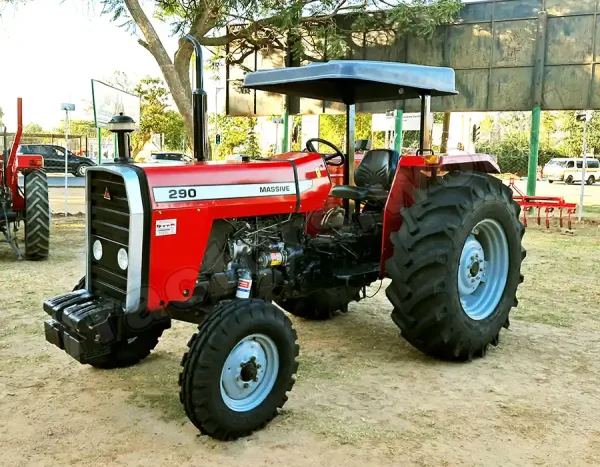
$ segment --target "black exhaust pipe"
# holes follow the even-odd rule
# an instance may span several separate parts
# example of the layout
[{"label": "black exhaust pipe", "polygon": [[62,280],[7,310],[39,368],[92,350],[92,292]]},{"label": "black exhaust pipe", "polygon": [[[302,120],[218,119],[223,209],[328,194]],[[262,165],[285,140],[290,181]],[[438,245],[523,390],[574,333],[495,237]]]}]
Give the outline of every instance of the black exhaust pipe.
[{"label": "black exhaust pipe", "polygon": [[193,92],[193,111],[194,155],[195,159],[200,162],[209,159],[209,144],[208,140],[206,111],[207,107],[207,96],[203,88],[203,65],[201,45],[196,38],[188,34],[182,36],[194,45],[196,57],[196,88]]}]

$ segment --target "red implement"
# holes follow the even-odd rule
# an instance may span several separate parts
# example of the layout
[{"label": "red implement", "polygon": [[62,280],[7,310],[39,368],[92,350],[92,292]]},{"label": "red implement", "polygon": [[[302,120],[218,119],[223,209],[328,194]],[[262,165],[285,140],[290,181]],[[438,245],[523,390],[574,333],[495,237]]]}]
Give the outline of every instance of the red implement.
[{"label": "red implement", "polygon": [[523,224],[527,227],[527,212],[537,208],[537,224],[541,226],[542,209],[545,214],[545,222],[546,228],[550,228],[550,214],[558,210],[559,214],[559,225],[563,228],[563,211],[567,211],[568,229],[572,229],[572,215],[576,213],[577,204],[573,203],[567,203],[562,197],[529,196],[523,193],[515,184],[515,179],[509,180],[509,186],[513,191],[513,199],[522,207],[523,217]]}]

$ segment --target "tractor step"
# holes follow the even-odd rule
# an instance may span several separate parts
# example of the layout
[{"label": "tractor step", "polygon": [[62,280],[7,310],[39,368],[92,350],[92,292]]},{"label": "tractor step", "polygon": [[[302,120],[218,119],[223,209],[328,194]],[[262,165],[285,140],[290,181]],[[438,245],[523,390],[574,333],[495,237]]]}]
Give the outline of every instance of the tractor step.
[{"label": "tractor step", "polygon": [[372,262],[374,263],[369,263],[341,269],[332,271],[335,279],[345,285],[362,287],[363,285],[367,285],[379,279],[380,267],[380,262]]}]

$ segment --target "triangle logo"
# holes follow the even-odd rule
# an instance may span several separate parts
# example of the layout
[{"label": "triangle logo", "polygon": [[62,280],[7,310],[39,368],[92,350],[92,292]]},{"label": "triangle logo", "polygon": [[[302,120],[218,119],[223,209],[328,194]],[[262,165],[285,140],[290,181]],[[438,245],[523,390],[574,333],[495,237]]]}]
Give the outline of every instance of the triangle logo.
[{"label": "triangle logo", "polygon": [[109,188],[105,188],[104,196],[102,197],[106,200],[110,200],[109,201],[111,200],[111,195],[108,189]]}]

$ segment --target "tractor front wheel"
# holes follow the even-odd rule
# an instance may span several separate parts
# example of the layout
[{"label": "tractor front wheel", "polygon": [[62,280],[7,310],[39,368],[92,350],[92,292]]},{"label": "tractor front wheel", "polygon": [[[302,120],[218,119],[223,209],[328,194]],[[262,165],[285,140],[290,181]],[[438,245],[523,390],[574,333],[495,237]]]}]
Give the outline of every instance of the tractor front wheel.
[{"label": "tractor front wheel", "polygon": [[391,235],[395,253],[385,264],[392,281],[386,292],[394,307],[392,318],[402,331],[402,336],[415,347],[429,355],[446,360],[470,361],[474,356],[484,356],[489,345],[498,345],[500,329],[509,327],[509,311],[517,304],[516,293],[518,285],[523,281],[520,271],[525,252],[520,243],[525,230],[519,219],[520,207],[513,201],[510,189],[499,180],[486,174],[456,172],[431,180],[428,189],[416,191],[414,205],[401,211],[403,222],[400,230]]},{"label": "tractor front wheel", "polygon": [[283,300],[277,302],[283,309],[293,315],[309,320],[327,320],[333,317],[334,313],[337,311],[347,312],[349,303],[358,299],[360,290],[360,287],[339,287],[331,289],[321,289],[306,297]]},{"label": "tractor front wheel", "polygon": [[47,177],[45,172],[41,170],[32,170],[25,173],[24,179],[25,184],[25,257],[29,260],[43,260],[47,259],[49,252],[50,222],[50,212],[48,188]]},{"label": "tractor front wheel", "polygon": [[299,350],[296,340],[297,336],[288,317],[273,305],[257,299],[245,299],[226,302],[217,306],[208,318],[198,327],[199,331],[188,341],[189,350],[182,358],[183,371],[180,375],[180,399],[190,420],[202,433],[221,440],[230,440],[248,435],[274,418],[287,399],[286,393],[292,389],[298,365],[296,360]]}]

